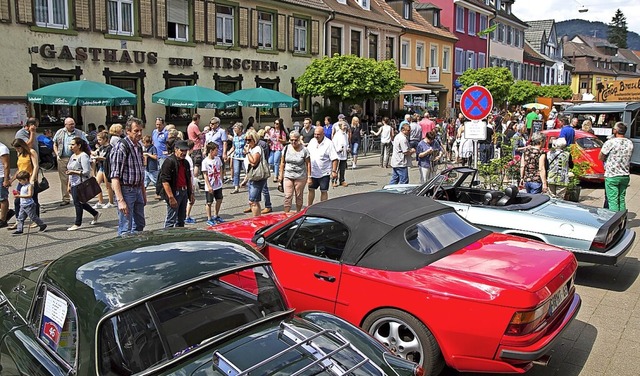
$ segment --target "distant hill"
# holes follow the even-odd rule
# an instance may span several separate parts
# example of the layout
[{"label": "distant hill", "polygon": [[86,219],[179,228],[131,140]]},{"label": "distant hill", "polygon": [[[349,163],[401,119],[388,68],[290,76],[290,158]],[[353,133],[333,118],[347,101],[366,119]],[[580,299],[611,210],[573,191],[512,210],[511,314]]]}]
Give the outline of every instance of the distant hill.
[{"label": "distant hill", "polygon": [[[608,24],[597,21],[590,21],[579,19],[573,19],[556,23],[556,31],[559,38],[565,35],[567,35],[570,39],[579,34],[582,35],[595,36],[599,38],[607,39],[608,31]],[[635,32],[629,31],[628,33],[627,40],[628,48],[634,50],[640,50],[640,36]]]}]

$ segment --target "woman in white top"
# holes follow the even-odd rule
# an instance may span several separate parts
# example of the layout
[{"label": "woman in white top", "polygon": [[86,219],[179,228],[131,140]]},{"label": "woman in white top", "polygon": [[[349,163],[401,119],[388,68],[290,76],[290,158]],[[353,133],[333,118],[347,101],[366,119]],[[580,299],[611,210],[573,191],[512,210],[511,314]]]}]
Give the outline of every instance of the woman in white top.
[{"label": "woman in white top", "polygon": [[[250,130],[245,133],[246,142],[244,149],[247,159],[248,164],[253,167],[257,166],[261,163],[261,159],[264,158],[264,151],[258,144],[259,136],[254,130]],[[268,178],[259,181],[253,180],[249,180],[249,199],[251,211],[254,217],[261,215],[261,209],[260,204],[262,191],[267,182]]]},{"label": "woman in white top", "polygon": [[382,126],[378,129],[378,133],[371,130],[371,134],[375,136],[380,136],[380,167],[384,167],[389,168],[389,159],[392,145],[391,143],[394,136],[394,132],[393,128],[389,124],[389,118],[385,116],[382,120]]},{"label": "woman in white top", "polygon": [[339,174],[338,181],[333,180],[333,187],[337,187],[339,185],[346,187],[349,185],[345,180],[345,173],[347,165],[348,152],[349,148],[348,129],[348,125],[344,120],[340,120],[337,124],[337,128],[333,127],[335,132],[332,138],[333,143],[338,156],[338,168]]},{"label": "woman in white top", "polygon": [[91,173],[90,152],[88,145],[81,137],[74,137],[69,145],[73,153],[68,162],[66,174],[69,175],[67,191],[71,194],[75,208],[75,224],[67,229],[69,231],[74,231],[79,229],[82,223],[83,210],[85,210],[93,216],[92,225],[96,224],[101,214],[95,210],[86,202],[81,202],[78,195],[78,186],[85,180],[90,178]]},{"label": "woman in white top", "polygon": [[462,165],[471,166],[472,162],[473,146],[473,141],[465,138],[464,130],[465,126],[464,121],[460,127],[459,126],[458,132],[459,146],[459,150],[458,154],[461,159],[462,157]]}]

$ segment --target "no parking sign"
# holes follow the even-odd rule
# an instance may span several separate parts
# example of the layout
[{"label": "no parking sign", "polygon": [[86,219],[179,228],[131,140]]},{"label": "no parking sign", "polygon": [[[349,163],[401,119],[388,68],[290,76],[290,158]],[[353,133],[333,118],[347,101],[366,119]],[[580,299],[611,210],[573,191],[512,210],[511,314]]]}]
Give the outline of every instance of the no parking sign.
[{"label": "no parking sign", "polygon": [[460,107],[462,113],[467,119],[479,121],[485,118],[490,114],[493,107],[493,99],[491,94],[488,89],[483,86],[475,85],[466,89],[461,96]]}]

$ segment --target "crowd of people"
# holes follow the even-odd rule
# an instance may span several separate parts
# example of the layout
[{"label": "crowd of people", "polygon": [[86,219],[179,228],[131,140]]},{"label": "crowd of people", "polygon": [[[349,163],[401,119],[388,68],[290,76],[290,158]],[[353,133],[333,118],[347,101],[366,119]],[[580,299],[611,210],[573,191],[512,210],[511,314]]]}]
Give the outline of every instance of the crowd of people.
[{"label": "crowd of people", "polygon": [[[112,124],[108,130],[92,124],[87,133],[77,129],[73,117],[65,118],[63,127],[52,135],[48,130],[37,137],[38,120],[31,117],[18,132],[11,145],[18,155],[15,173],[10,173],[8,147],[0,143],[0,227],[7,227],[17,235],[23,233],[24,221],[30,217],[33,227],[44,231],[47,226],[40,218],[41,208],[38,198],[41,183],[39,143],[50,149],[56,160],[61,190],[60,206],[75,205],[75,219],[67,231],[82,230],[84,212],[90,213],[92,226],[99,222],[102,209],[118,208],[118,236],[143,231],[146,225],[145,212],[148,189],[153,199],[166,202],[165,227],[179,227],[197,222],[191,215],[197,191],[204,190],[206,223],[211,226],[225,221],[220,217],[224,184],[232,184],[231,194],[238,194],[246,185],[248,206],[243,212],[256,216],[273,211],[269,185],[270,179],[284,195],[284,212],[303,209],[306,189],[307,205],[313,205],[319,189],[321,201],[327,200],[330,187],[347,187],[348,161],[350,157],[352,170],[357,168],[359,150],[367,133],[356,116],[349,118],[341,114],[335,123],[329,116],[314,126],[309,118],[290,131],[281,118],[259,130],[252,118],[246,125],[237,122],[227,130],[222,127],[220,119],[214,116],[205,127],[200,124],[200,114],[194,114],[184,134],[160,117],[156,118],[152,134],[143,137],[144,124],[141,119],[131,118],[124,124]],[[529,193],[545,193],[562,198],[566,192],[572,161],[568,148],[575,140],[575,129],[590,130],[589,122],[579,125],[577,117],[569,120],[554,112],[546,126],[561,128],[559,137],[551,142],[549,152],[543,152],[544,136],[536,130],[535,121],[540,119],[539,111],[531,110],[528,114],[497,112],[487,118],[487,138],[478,142],[479,162],[486,163],[500,153],[503,145],[509,145],[513,155],[519,157],[521,186]],[[408,114],[397,124],[385,116],[369,134],[380,142],[380,168],[392,168],[390,184],[409,184],[409,167],[418,167],[421,183],[432,179],[437,161],[445,159],[452,163],[471,164],[473,147],[471,141],[465,139],[465,118],[438,120],[426,111],[424,115]],[[613,139],[606,142],[600,157],[606,161],[605,183],[607,200],[611,210],[625,210],[625,192],[629,182],[629,165],[633,144],[623,136],[627,129],[622,122],[614,126]],[[93,206],[84,198],[88,182],[98,186],[97,201]],[[9,208],[9,188],[13,185],[14,208]],[[8,224],[14,215],[16,222]]]}]

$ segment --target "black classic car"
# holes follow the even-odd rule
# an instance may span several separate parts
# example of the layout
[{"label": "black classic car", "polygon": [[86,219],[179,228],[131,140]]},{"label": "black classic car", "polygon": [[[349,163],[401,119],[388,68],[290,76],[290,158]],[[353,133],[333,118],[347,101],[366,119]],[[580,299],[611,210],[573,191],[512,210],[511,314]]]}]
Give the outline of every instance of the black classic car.
[{"label": "black classic car", "polygon": [[1,322],[0,365],[2,375],[221,375],[421,375],[421,368],[388,352],[381,344],[357,328],[334,316],[320,312],[304,312],[296,317],[290,309],[268,261],[258,253],[234,238],[209,232],[179,229],[158,231],[96,244],[75,250],[54,261],[48,261],[28,266],[0,278],[0,318]]}]

